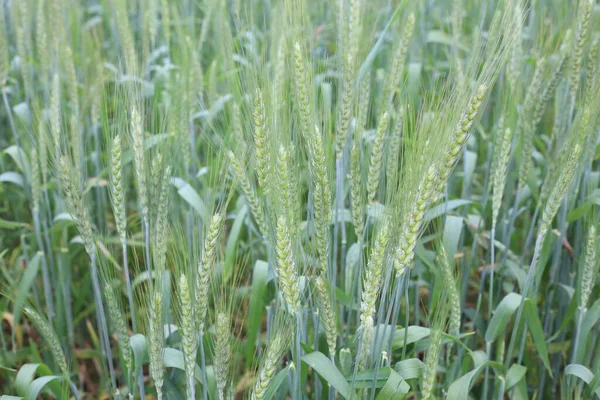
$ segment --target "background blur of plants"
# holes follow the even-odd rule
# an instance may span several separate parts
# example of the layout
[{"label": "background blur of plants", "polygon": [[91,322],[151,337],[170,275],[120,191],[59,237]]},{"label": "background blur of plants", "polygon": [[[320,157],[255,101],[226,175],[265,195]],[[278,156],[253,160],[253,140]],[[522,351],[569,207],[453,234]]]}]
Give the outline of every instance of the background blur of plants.
[{"label": "background blur of plants", "polygon": [[597,286],[600,260],[600,140],[599,7],[595,0],[453,0],[449,1],[369,0],[0,0],[0,312],[0,399],[72,398],[259,399],[434,399],[587,399],[600,396],[600,298]]}]

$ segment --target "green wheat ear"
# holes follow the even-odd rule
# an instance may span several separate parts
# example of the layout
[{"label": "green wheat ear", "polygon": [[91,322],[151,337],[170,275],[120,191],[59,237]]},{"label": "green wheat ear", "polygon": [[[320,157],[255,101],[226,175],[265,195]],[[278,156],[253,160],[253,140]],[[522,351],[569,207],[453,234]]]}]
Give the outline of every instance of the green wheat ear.
[{"label": "green wheat ear", "polygon": [[589,35],[589,24],[594,6],[595,2],[594,0],[581,0],[580,5],[578,27],[575,39],[575,45],[571,59],[571,74],[569,75],[570,93],[571,99],[575,98],[578,90],[581,77],[581,69],[583,57],[583,53],[586,42]]},{"label": "green wheat ear", "polygon": [[126,240],[126,219],[125,200],[122,179],[122,158],[121,139],[119,135],[114,136],[111,154],[111,202],[116,223],[117,230],[122,240]]},{"label": "green wheat ear", "polygon": [[215,334],[214,365],[217,387],[219,394],[219,398],[224,398],[225,389],[228,381],[231,356],[230,329],[231,321],[227,313],[221,311],[216,314]]},{"label": "green wheat ear", "polygon": [[132,138],[134,159],[134,170],[138,185],[138,193],[142,215],[146,220],[148,217],[148,191],[147,172],[144,143],[144,131],[142,117],[136,106],[133,105],[130,116],[130,134]]},{"label": "green wheat ear", "polygon": [[261,361],[259,372],[251,394],[251,400],[261,400],[265,398],[269,386],[273,379],[282,360],[283,355],[290,347],[291,326],[293,325],[279,314],[275,319],[273,332]]},{"label": "green wheat ear", "polygon": [[182,347],[184,358],[185,369],[187,380],[186,390],[189,399],[194,399],[196,358],[198,345],[197,330],[197,326],[195,318],[192,296],[186,275],[182,273],[179,278],[178,291],[178,297],[180,314],[180,325],[182,333]]},{"label": "green wheat ear", "polygon": [[234,177],[240,185],[248,203],[253,216],[255,219],[261,234],[266,238],[269,236],[269,231],[267,227],[266,218],[261,204],[260,203],[256,193],[247,175],[243,164],[232,151],[228,151],[228,155]]},{"label": "green wheat ear", "polygon": [[265,194],[268,194],[269,188],[269,183],[271,164],[269,155],[268,138],[268,133],[265,118],[265,106],[262,93],[258,91],[255,99],[254,118],[255,127],[254,130],[254,136],[256,160],[256,170],[259,186]]},{"label": "green wheat ear", "polygon": [[122,307],[116,297],[114,289],[109,287],[104,293],[106,301],[110,319],[115,330],[122,356],[128,371],[132,371],[133,361],[133,354],[130,343],[130,338],[127,325],[127,321],[122,309]]},{"label": "green wheat ear", "polygon": [[[314,188],[312,192],[315,223],[315,231],[317,255],[322,260],[326,260],[329,255],[329,244],[328,240],[329,234],[329,224],[331,220],[331,207],[332,203],[326,156],[322,137],[319,129],[315,127],[311,142],[309,145],[309,159]],[[323,262],[319,264],[325,266],[328,264]]]},{"label": "green wheat ear", "polygon": [[430,338],[430,345],[426,354],[422,376],[422,400],[429,400],[435,397],[434,392],[434,388],[437,372],[437,367],[439,360],[442,346],[443,332],[442,328],[439,326],[432,327]]},{"label": "green wheat ear", "polygon": [[7,36],[4,12],[4,6],[0,11],[0,21],[4,22],[0,28],[0,91],[4,90],[7,83],[10,67],[9,41]]},{"label": "green wheat ear", "polygon": [[195,294],[196,300],[195,315],[197,319],[200,332],[205,332],[206,326],[206,318],[209,306],[208,301],[210,285],[210,278],[215,270],[217,261],[216,256],[218,239],[223,225],[225,215],[221,212],[217,212],[212,217],[205,237],[201,259],[197,269]]},{"label": "green wheat ear", "polygon": [[59,76],[56,72],[53,77],[50,98],[50,128],[55,157],[55,162],[58,163],[61,152],[61,110],[60,83]]},{"label": "green wheat ear", "polygon": [[[595,281],[595,277],[597,274],[599,264],[598,261],[598,250],[600,242],[598,235],[598,229],[596,225],[592,223],[588,229],[585,252],[583,271],[581,279],[581,288],[579,300],[579,306],[582,310],[586,310]],[[599,220],[595,218],[596,222]]]},{"label": "green wheat ear", "polygon": [[335,357],[337,344],[337,318],[334,306],[333,307],[330,292],[327,288],[326,282],[324,277],[320,274],[314,281],[316,295],[319,309],[321,316],[321,320],[324,326],[328,346],[329,354],[331,358]]},{"label": "green wheat ear", "polygon": [[277,260],[277,265],[278,281],[284,298],[288,307],[290,313],[294,315],[300,310],[300,288],[297,268],[293,256],[289,228],[284,216],[279,216],[277,221],[276,236]]},{"label": "green wheat ear", "polygon": [[[459,280],[453,268],[454,260],[450,260],[443,243],[438,246],[439,253],[438,258],[443,280],[443,284],[450,306],[450,313],[448,330],[449,334],[458,336],[460,332],[462,312],[460,295],[459,290]],[[447,355],[451,355],[452,344],[450,344],[448,348]]]},{"label": "green wheat ear", "polygon": [[33,205],[32,210],[35,212],[39,212],[41,199],[42,199],[42,191],[41,189],[42,181],[40,173],[39,163],[37,162],[38,158],[38,154],[37,149],[33,148],[30,155],[32,161],[31,170],[31,181],[32,199]]},{"label": "green wheat ear", "polygon": [[512,131],[509,127],[504,129],[503,124],[499,124],[497,135],[498,137],[496,148],[497,148],[492,170],[492,192],[492,224],[496,225],[506,182],[508,165],[510,156],[512,137]]},{"label": "green wheat ear", "polygon": [[148,332],[147,336],[148,342],[148,351],[150,363],[150,375],[154,382],[158,399],[162,399],[163,394],[162,390],[164,382],[163,355],[164,353],[164,335],[162,315],[163,309],[162,287],[155,287],[151,294],[148,321]]},{"label": "green wheat ear", "polygon": [[371,355],[371,348],[373,337],[373,325],[375,310],[375,304],[381,288],[383,274],[385,254],[389,239],[390,222],[386,219],[378,231],[367,266],[366,275],[363,285],[363,290],[360,307],[360,330],[362,334],[362,339],[357,362],[361,370],[367,368]]},{"label": "green wheat ear", "polygon": [[381,116],[372,149],[367,184],[367,189],[368,193],[367,198],[368,202],[374,201],[379,184],[384,152],[384,142],[389,122],[389,114],[386,112]]},{"label": "green wheat ear", "polygon": [[357,144],[354,140],[351,152],[350,167],[351,202],[353,223],[356,237],[357,237],[357,241],[362,241],[365,222],[364,221],[364,210],[365,206],[364,201],[363,188],[361,172],[361,163],[359,146]]},{"label": "green wheat ear", "polygon": [[60,156],[58,178],[63,195],[66,199],[69,207],[69,211],[72,213],[76,220],[76,224],[85,245],[85,249],[90,257],[93,257],[95,253],[95,246],[93,238],[93,231],[90,218],[87,210],[84,205],[84,200],[80,189],[72,172],[73,169],[66,156]]},{"label": "green wheat ear", "polygon": [[61,344],[56,333],[49,322],[45,319],[36,311],[32,307],[26,306],[22,310],[36,327],[43,338],[47,343],[50,349],[51,353],[62,372],[64,376],[68,376],[70,372],[68,366]]}]

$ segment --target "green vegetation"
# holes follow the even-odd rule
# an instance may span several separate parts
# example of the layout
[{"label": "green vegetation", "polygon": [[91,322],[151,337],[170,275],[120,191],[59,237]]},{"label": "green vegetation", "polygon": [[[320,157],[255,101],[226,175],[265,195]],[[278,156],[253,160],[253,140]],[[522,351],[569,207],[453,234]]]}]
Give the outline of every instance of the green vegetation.
[{"label": "green vegetation", "polygon": [[399,399],[588,399],[600,397],[600,209],[600,140],[599,7],[595,0],[453,0],[449,2],[396,0],[0,0],[0,312],[0,400],[31,399]]}]

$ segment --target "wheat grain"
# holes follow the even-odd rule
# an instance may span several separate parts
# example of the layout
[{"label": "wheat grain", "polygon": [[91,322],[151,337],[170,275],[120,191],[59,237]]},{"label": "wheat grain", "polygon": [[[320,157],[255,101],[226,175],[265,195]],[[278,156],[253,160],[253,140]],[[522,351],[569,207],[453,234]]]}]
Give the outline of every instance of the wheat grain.
[{"label": "wheat grain", "polygon": [[138,185],[138,190],[141,212],[144,220],[148,220],[148,187],[146,171],[147,170],[145,158],[144,137],[144,131],[142,123],[142,117],[138,110],[137,106],[134,105],[131,110],[130,134],[132,138],[134,159],[134,170]]},{"label": "wheat grain", "polygon": [[284,298],[291,314],[296,314],[300,309],[300,288],[297,270],[292,251],[289,229],[284,216],[280,215],[277,221],[277,233],[276,237],[277,259],[277,265],[278,281]]},{"label": "wheat grain", "polygon": [[42,198],[41,183],[40,167],[38,161],[38,153],[36,148],[32,148],[30,156],[32,161],[31,168],[31,178],[32,202],[33,204],[32,209],[35,213],[39,212],[41,199]]},{"label": "wheat grain", "polygon": [[384,139],[385,139],[389,122],[389,116],[387,112],[385,112],[380,119],[374,142],[372,147],[369,170],[367,184],[367,189],[368,193],[366,201],[371,202],[375,199],[380,180],[381,170],[384,152]]},{"label": "wheat grain", "polygon": [[93,239],[93,234],[91,222],[88,212],[84,205],[82,194],[72,174],[73,169],[66,157],[61,155],[59,165],[58,177],[63,195],[66,199],[69,207],[69,211],[72,213],[76,220],[76,224],[85,245],[85,249],[90,257],[93,257],[95,253],[95,245]]},{"label": "wheat grain", "polygon": [[533,144],[535,132],[530,120],[530,113],[533,112],[536,106],[541,100],[541,96],[546,60],[543,58],[538,61],[530,86],[529,86],[523,106],[523,112],[519,117],[517,129],[521,139],[521,163],[519,173],[518,189],[521,189],[525,187],[532,165],[532,160]]},{"label": "wheat grain", "polygon": [[130,343],[130,339],[127,326],[127,322],[122,310],[122,306],[116,298],[115,291],[111,286],[104,293],[106,301],[110,319],[115,330],[122,356],[128,371],[132,371],[133,361],[133,355]]},{"label": "wheat grain", "polygon": [[584,265],[582,269],[583,273],[581,277],[581,289],[579,301],[579,307],[584,310],[586,310],[593,287],[595,282],[595,278],[598,270],[598,243],[597,226],[592,223],[588,229],[585,251]]},{"label": "wheat grain", "polygon": [[46,320],[36,311],[32,307],[26,306],[22,310],[36,327],[43,338],[47,343],[50,349],[51,353],[62,372],[64,376],[68,376],[69,372],[68,365],[58,337],[51,324]]},{"label": "wheat grain", "polygon": [[296,94],[299,110],[301,126],[301,134],[306,136],[310,135],[312,123],[311,122],[312,118],[311,113],[309,97],[309,88],[307,84],[307,79],[303,56],[302,55],[302,50],[299,43],[295,41],[294,48],[294,74],[296,86]]},{"label": "wheat grain", "polygon": [[216,318],[215,352],[214,357],[214,362],[215,376],[219,398],[219,399],[224,400],[225,388],[227,385],[229,373],[229,364],[231,356],[230,331],[230,327],[231,323],[230,318],[225,312],[218,312]]},{"label": "wheat grain", "polygon": [[442,336],[443,330],[439,327],[433,327],[431,330],[430,341],[431,339],[430,345],[426,354],[424,362],[424,366],[422,376],[422,389],[421,398],[424,400],[430,400],[431,398],[435,398],[434,393],[434,386],[437,373],[437,367],[442,345]]},{"label": "wheat grain", "polygon": [[280,146],[277,159],[277,174],[279,187],[279,191],[278,195],[281,196],[282,212],[286,219],[286,223],[290,228],[290,234],[294,234],[295,215],[294,214],[295,209],[294,190],[289,170],[290,166],[290,153],[284,146]]},{"label": "wheat grain", "polygon": [[184,357],[185,369],[187,380],[187,399],[192,400],[195,398],[195,391],[194,380],[196,364],[196,358],[198,343],[195,320],[193,303],[186,275],[182,273],[179,280],[179,289],[178,293],[180,316],[180,323],[182,334],[182,348]]},{"label": "wheat grain", "polygon": [[512,138],[512,130],[509,128],[504,129],[503,124],[499,126],[497,133],[498,137],[496,153],[496,161],[493,166],[492,187],[492,224],[496,224],[499,212],[501,206],[504,189],[506,183],[508,163],[509,163]]},{"label": "wheat grain", "polygon": [[389,222],[385,220],[377,234],[367,266],[366,276],[364,281],[360,309],[360,329],[362,333],[361,350],[358,356],[358,363],[361,369],[366,368],[368,364],[371,353],[371,347],[373,324],[373,316],[375,312],[375,304],[381,287],[385,254],[389,238]]},{"label": "wheat grain", "polygon": [[244,168],[242,162],[236,158],[235,154],[229,150],[228,154],[231,165],[232,172],[239,183],[240,183],[241,187],[255,219],[261,234],[266,237],[270,234],[267,228],[266,221],[263,209],[251,184],[247,176]]},{"label": "wheat grain", "polygon": [[331,207],[332,201],[325,152],[321,135],[319,130],[316,126],[310,145],[309,159],[311,167],[311,175],[314,185],[312,192],[315,222],[315,231],[317,255],[322,260],[326,260],[329,253],[329,226],[331,219]]},{"label": "wheat grain", "polygon": [[113,143],[111,153],[111,202],[115,219],[117,230],[122,241],[126,239],[126,223],[125,200],[122,179],[122,161],[121,138],[117,133],[113,139]]},{"label": "wheat grain", "polygon": [[2,26],[0,28],[0,91],[4,91],[5,87],[6,86],[10,68],[10,64],[9,43],[7,36],[6,27],[7,26],[4,12],[4,7],[0,7],[0,21]]},{"label": "wheat grain", "polygon": [[221,231],[224,219],[224,214],[220,212],[216,212],[212,217],[204,240],[202,256],[197,270],[196,287],[195,295],[196,297],[196,318],[198,322],[198,327],[201,332],[205,332],[205,322],[208,309],[208,295],[210,280],[216,266],[216,250],[219,234]]},{"label": "wheat grain", "polygon": [[356,237],[358,241],[361,241],[364,229],[364,199],[362,182],[360,158],[360,149],[354,141],[351,153],[350,166],[351,202],[353,223]]},{"label": "wheat grain", "polygon": [[164,346],[164,335],[162,318],[163,308],[163,304],[162,289],[160,285],[156,285],[151,295],[148,320],[149,327],[147,336],[148,340],[148,351],[150,363],[150,373],[155,385],[158,399],[162,400],[162,389],[164,382],[163,360]]},{"label": "wheat grain", "polygon": [[581,10],[578,10],[579,16],[579,24],[575,39],[575,45],[573,50],[573,54],[571,58],[571,72],[569,77],[570,89],[570,95],[572,99],[574,99],[579,88],[581,67],[583,57],[583,53],[586,41],[589,35],[589,24],[595,2],[594,0],[582,0],[580,3]]},{"label": "wheat grain", "polygon": [[326,285],[324,276],[320,275],[314,280],[316,295],[322,322],[324,326],[328,347],[330,357],[333,358],[336,352],[337,332],[337,320],[335,311],[330,298],[329,292]]},{"label": "wheat grain", "polygon": [[268,388],[274,377],[278,366],[284,353],[289,347],[289,338],[290,330],[288,325],[281,323],[276,327],[274,336],[271,339],[266,349],[261,365],[260,371],[252,391],[251,398],[253,400],[260,400],[264,399]]},{"label": "wheat grain", "polygon": [[262,92],[258,91],[255,98],[254,117],[255,128],[254,129],[254,136],[256,160],[256,171],[259,186],[265,194],[268,194],[269,190],[271,162],[270,163],[268,140],[268,135],[265,118],[265,107],[263,99]]},{"label": "wheat grain", "polygon": [[416,19],[414,13],[411,13],[407,18],[404,29],[402,38],[399,42],[393,57],[386,84],[383,88],[379,110],[380,113],[386,112],[389,108],[393,99],[393,97],[399,89],[399,85],[402,80],[402,76],[410,42],[412,38]]},{"label": "wheat grain", "polygon": [[349,53],[344,64],[343,79],[341,94],[341,103],[336,131],[336,158],[341,158],[344,148],[349,127],[354,97],[354,70],[353,66],[355,62],[352,53]]},{"label": "wheat grain", "polygon": [[50,101],[50,121],[51,135],[53,140],[53,144],[55,156],[55,162],[59,163],[59,155],[61,152],[61,114],[60,91],[60,85],[59,76],[56,72],[53,77]]},{"label": "wheat grain", "polygon": [[49,76],[51,62],[50,57],[50,49],[48,41],[48,36],[46,20],[47,13],[47,9],[45,0],[40,0],[37,5],[36,18],[36,37],[35,41],[37,52],[37,56],[40,62],[40,71],[42,84],[45,86],[47,84],[47,80]]}]

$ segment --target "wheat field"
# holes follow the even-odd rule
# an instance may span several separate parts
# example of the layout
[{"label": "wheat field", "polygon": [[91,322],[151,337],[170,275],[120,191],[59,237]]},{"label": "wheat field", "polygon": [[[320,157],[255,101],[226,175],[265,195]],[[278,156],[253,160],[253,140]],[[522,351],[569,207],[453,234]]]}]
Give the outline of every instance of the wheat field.
[{"label": "wheat field", "polygon": [[323,399],[418,400],[600,399],[600,152],[600,3],[589,0],[0,0],[0,392],[0,400],[37,399]]}]

